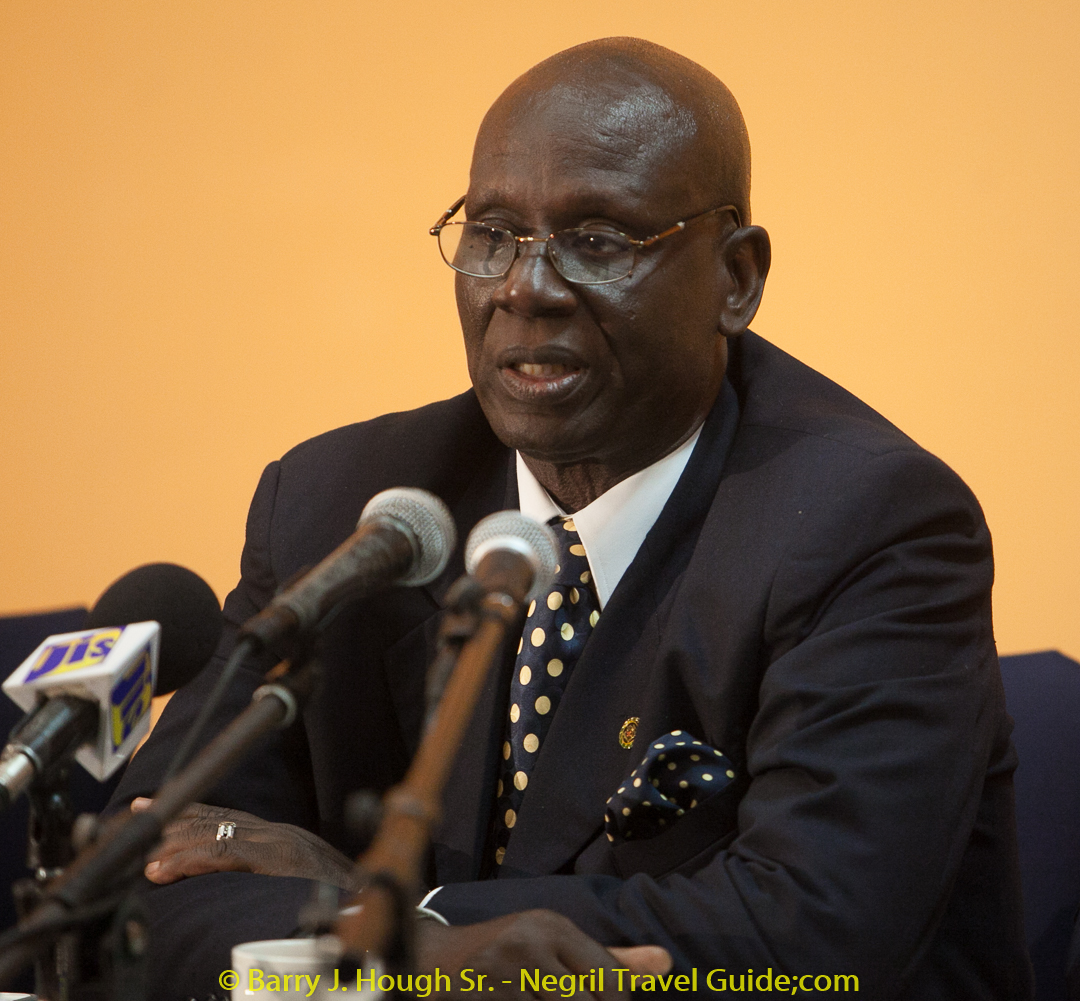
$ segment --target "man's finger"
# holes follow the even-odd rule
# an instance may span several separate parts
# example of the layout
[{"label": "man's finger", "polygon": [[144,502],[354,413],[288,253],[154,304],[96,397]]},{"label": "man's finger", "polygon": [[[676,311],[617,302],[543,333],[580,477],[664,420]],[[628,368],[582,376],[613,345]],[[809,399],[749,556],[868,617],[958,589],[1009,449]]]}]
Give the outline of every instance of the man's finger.
[{"label": "man's finger", "polygon": [[[600,967],[613,967],[611,953],[562,915],[541,911],[529,912],[538,929],[546,933],[540,958],[526,965],[559,975],[565,972],[580,977],[587,976]],[[625,991],[618,991],[616,979],[609,976],[604,985],[604,991],[599,991],[599,981],[579,980],[579,988],[592,992],[586,996],[604,999],[621,999],[626,997]],[[634,973],[651,971],[628,966]],[[555,998],[555,993],[542,992],[541,996]],[[666,950],[659,950],[666,956]]]},{"label": "man's finger", "polygon": [[613,947],[608,950],[622,966],[637,974],[665,975],[671,970],[673,963],[670,953],[662,947],[650,945],[630,947]]},{"label": "man's finger", "polygon": [[188,804],[178,816],[182,818],[203,819],[207,819],[234,813],[234,811],[219,807],[210,806],[196,802]]},{"label": "man's finger", "polygon": [[[213,807],[198,803],[191,803],[178,816],[183,817],[200,817],[207,816],[213,813],[224,813],[229,812],[225,808]],[[130,805],[131,812],[143,812],[152,805],[153,799],[146,797],[135,797]]]},{"label": "man's finger", "polygon": [[148,863],[144,870],[145,877],[156,884],[165,884],[175,882],[186,877],[224,871],[240,871],[253,872],[258,871],[255,864],[256,860],[250,856],[253,851],[258,853],[259,847],[247,842],[223,842],[195,845],[172,853]]},{"label": "man's finger", "polygon": [[[208,820],[215,819],[232,819],[242,818],[258,819],[241,811],[198,803],[191,803],[173,820],[174,824],[183,819]],[[135,797],[130,804],[131,811],[137,813],[146,811],[152,805],[153,799],[145,797]]]},{"label": "man's finger", "polygon": [[175,820],[168,824],[163,831],[163,847],[167,850],[174,850],[187,844],[203,843],[218,840],[217,836],[222,822],[231,822],[234,826],[233,838],[240,841],[240,832],[243,828],[246,833],[246,840],[258,840],[241,820],[236,818],[224,817],[188,817]]},{"label": "man's finger", "polygon": [[233,836],[218,839],[221,818],[190,817],[174,820],[162,831],[162,838],[150,856],[152,862],[161,862],[180,853],[202,849],[212,857],[224,857],[228,851],[241,841],[261,841],[266,839],[254,836],[241,837],[240,832],[242,822],[234,821]]}]

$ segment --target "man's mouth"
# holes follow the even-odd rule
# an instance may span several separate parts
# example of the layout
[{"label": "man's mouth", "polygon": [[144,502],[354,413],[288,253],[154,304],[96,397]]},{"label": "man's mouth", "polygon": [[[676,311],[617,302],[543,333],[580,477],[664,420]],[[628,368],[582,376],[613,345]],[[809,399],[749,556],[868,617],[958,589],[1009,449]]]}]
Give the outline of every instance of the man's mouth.
[{"label": "man's mouth", "polygon": [[558,401],[572,393],[583,379],[586,371],[585,366],[556,362],[541,362],[513,361],[499,368],[502,384],[512,396],[524,401]]},{"label": "man's mouth", "polygon": [[560,378],[566,375],[581,370],[564,364],[549,364],[519,363],[510,367],[520,374],[533,379],[548,380]]}]

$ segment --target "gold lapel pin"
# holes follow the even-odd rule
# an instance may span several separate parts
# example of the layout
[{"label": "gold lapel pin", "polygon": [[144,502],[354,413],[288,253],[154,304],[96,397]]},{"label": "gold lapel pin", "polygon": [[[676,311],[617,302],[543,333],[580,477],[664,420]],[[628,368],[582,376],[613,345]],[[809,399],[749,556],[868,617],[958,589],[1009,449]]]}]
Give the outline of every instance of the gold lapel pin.
[{"label": "gold lapel pin", "polygon": [[640,717],[634,716],[625,720],[620,729],[619,734],[619,742],[621,747],[627,750],[631,749],[636,738],[638,725],[640,721]]}]

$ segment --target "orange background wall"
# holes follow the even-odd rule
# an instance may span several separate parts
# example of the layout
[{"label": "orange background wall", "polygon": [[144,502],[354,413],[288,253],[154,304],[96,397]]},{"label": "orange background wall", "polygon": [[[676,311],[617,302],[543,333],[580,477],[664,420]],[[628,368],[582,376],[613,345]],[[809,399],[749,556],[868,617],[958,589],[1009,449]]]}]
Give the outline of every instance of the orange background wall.
[{"label": "orange background wall", "polygon": [[425,230],[465,186],[472,137],[485,107],[514,76],[557,49],[605,34],[640,34],[694,58],[723,77],[743,104],[754,149],[754,218],[773,235],[774,267],[755,329],[851,389],[955,467],[980,496],[995,537],[999,568],[995,596],[999,644],[1004,652],[1053,646],[1080,657],[1080,392],[1080,104],[1077,3],[912,0],[902,3],[546,0],[545,4],[248,0],[4,2],[0,7],[0,613],[92,601],[111,580],[140,562],[171,559],[200,571],[223,596],[236,578],[246,507],[262,465],[302,439],[331,427],[450,395],[468,385],[447,270]]}]

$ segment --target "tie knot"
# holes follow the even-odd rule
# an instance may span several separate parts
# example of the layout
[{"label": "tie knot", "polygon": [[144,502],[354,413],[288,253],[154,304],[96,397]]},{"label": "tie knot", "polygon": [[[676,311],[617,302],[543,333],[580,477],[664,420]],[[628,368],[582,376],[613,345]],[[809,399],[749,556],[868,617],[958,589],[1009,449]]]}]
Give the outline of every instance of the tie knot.
[{"label": "tie knot", "polygon": [[556,583],[564,587],[583,587],[587,589],[591,587],[591,573],[585,549],[581,541],[572,517],[553,518],[551,524],[558,546],[559,562],[556,577]]}]

